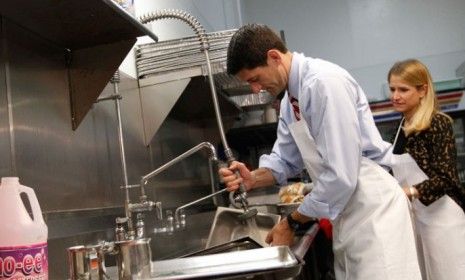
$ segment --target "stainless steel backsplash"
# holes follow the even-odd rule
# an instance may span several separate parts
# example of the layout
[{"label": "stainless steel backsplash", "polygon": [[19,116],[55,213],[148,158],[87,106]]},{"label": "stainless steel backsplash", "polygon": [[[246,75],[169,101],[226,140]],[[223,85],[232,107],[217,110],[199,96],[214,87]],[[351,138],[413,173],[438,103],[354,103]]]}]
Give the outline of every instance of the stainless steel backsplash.
[{"label": "stainless steel backsplash", "polygon": [[[0,164],[0,176],[18,176],[22,184],[34,188],[44,212],[113,207],[123,205],[123,191],[119,188],[123,183],[118,141],[115,102],[105,101],[95,104],[80,126],[72,131],[67,71],[63,53],[48,42],[44,42],[11,23],[2,26],[2,37],[0,65]],[[118,91],[123,97],[121,103],[122,117],[129,183],[137,184],[143,175],[203,141],[217,142],[216,123],[212,121],[179,121],[168,117],[148,147],[143,144],[143,125],[138,84],[136,80],[123,75]],[[148,191],[154,198],[174,207],[209,192],[209,183],[207,155],[200,153],[173,167],[150,181]],[[110,83],[100,96],[109,96],[114,90]],[[130,191],[138,198],[138,189]]]}]

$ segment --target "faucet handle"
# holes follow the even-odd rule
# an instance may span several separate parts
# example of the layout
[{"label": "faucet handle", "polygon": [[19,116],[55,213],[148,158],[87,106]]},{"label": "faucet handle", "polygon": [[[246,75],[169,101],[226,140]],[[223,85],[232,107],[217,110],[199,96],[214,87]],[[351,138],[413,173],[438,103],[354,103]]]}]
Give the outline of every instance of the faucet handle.
[{"label": "faucet handle", "polygon": [[128,217],[117,217],[115,220],[116,224],[119,225],[123,225],[127,223],[128,221]]},{"label": "faucet handle", "polygon": [[186,225],[186,218],[185,209],[181,208],[178,208],[175,212],[175,220],[176,228],[179,229],[184,229]]},{"label": "faucet handle", "polygon": [[158,220],[163,220],[163,215],[162,202],[159,201],[155,203],[156,215]]},{"label": "faucet handle", "polygon": [[174,219],[173,214],[171,210],[166,210],[166,227],[168,234],[172,234],[174,231],[175,227],[174,223]]},{"label": "faucet handle", "polygon": [[128,217],[117,217],[115,221],[116,221],[115,235],[115,239],[118,241],[126,240],[128,236],[124,225],[128,223]]},{"label": "faucet handle", "polygon": [[136,236],[138,239],[146,237],[145,236],[145,224],[143,218],[144,218],[144,214],[140,213],[138,213],[136,217]]}]

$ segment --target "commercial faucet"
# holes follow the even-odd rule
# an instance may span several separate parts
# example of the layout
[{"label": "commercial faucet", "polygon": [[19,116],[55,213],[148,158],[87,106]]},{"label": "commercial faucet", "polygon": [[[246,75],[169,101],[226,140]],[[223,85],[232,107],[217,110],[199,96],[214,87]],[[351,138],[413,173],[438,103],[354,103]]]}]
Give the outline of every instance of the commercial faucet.
[{"label": "commercial faucet", "polygon": [[[188,24],[193,29],[199,40],[200,48],[204,53],[206,61],[206,65],[211,94],[217,123],[224,150],[225,155],[229,164],[235,160],[232,151],[229,146],[225,135],[217,95],[213,78],[211,63],[209,53],[209,49],[210,47],[208,38],[205,30],[198,20],[185,11],[173,9],[169,9],[167,10],[162,10],[149,13],[140,17],[140,21],[144,24],[161,19],[178,19]],[[247,193],[243,184],[241,184],[238,191],[230,193],[230,200],[232,205],[243,209],[245,213],[240,217],[247,219],[255,216],[257,213],[256,209],[251,210],[248,208]],[[236,171],[236,176],[240,176],[239,172]]]},{"label": "commercial faucet", "polygon": [[213,166],[212,162],[218,161],[216,150],[212,144],[208,142],[203,142],[192,148],[168,162],[149,173],[141,177],[140,184],[140,201],[137,203],[129,203],[129,210],[132,212],[138,212],[151,211],[155,206],[157,209],[157,215],[159,219],[162,219],[162,215],[161,202],[155,202],[147,200],[147,196],[145,192],[145,188],[148,182],[148,180],[167,169],[173,165],[185,159],[191,155],[202,149],[206,149],[210,152],[209,159],[210,179],[212,187],[212,190],[214,190],[214,183]]},{"label": "commercial faucet", "polygon": [[196,200],[185,204],[176,208],[174,216],[176,228],[177,227],[183,228],[185,225],[185,216],[183,213],[184,209],[191,206],[196,204],[204,200],[211,198],[224,192],[228,190],[225,188],[220,190]]}]

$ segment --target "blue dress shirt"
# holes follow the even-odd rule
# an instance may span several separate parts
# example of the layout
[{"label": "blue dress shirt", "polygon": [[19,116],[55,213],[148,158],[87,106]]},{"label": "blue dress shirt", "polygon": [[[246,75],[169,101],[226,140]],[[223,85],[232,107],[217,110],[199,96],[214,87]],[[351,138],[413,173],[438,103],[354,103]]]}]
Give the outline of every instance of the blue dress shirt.
[{"label": "blue dress shirt", "polygon": [[288,95],[298,98],[301,117],[305,119],[310,132],[316,143],[318,152],[322,159],[321,163],[323,170],[316,178],[312,178],[314,185],[312,192],[306,196],[298,211],[303,214],[310,217],[335,219],[342,211],[356,188],[360,165],[361,157],[366,157],[383,166],[390,166],[391,157],[389,151],[391,144],[383,141],[376,126],[366,97],[362,89],[350,74],[342,68],[332,63],[319,59],[310,58],[298,53],[293,53],[288,86],[288,91],[281,102],[281,106],[277,134],[277,139],[270,154],[261,156],[259,166],[270,169],[278,184],[283,185],[287,183],[287,178],[297,176],[305,167],[300,152],[290,132],[288,125],[296,121]]}]

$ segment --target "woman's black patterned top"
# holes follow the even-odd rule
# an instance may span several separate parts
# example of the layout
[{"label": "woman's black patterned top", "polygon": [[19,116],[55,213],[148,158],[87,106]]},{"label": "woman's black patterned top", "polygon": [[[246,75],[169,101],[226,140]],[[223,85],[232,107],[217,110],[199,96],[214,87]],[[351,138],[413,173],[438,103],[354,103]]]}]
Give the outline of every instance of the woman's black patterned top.
[{"label": "woman's black patterned top", "polygon": [[430,128],[421,132],[418,135],[412,134],[406,137],[402,130],[399,134],[394,150],[394,154],[408,153],[413,157],[418,165],[429,178],[429,179],[415,186],[419,193],[419,199],[423,204],[428,205],[434,202],[445,194],[449,195],[453,199],[464,209],[465,205],[465,189],[460,183],[457,170],[457,158],[454,134],[452,124],[446,116],[436,113],[433,117]]}]

